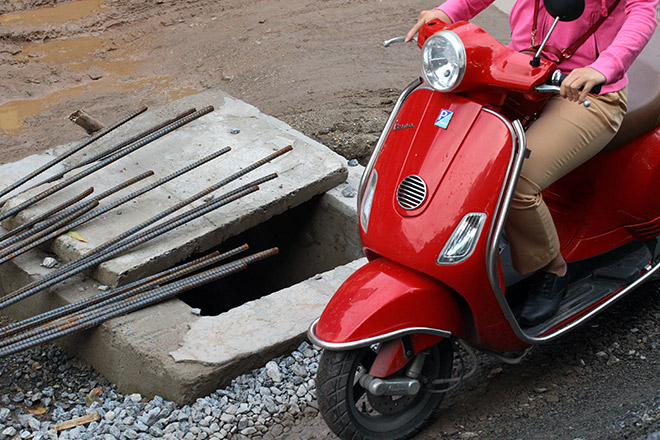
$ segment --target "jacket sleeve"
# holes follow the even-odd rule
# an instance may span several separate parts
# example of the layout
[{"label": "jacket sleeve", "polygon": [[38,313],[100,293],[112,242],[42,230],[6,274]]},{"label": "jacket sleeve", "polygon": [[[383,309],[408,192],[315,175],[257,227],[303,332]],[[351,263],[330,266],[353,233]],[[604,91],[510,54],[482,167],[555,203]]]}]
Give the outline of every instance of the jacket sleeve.
[{"label": "jacket sleeve", "polygon": [[495,1],[493,0],[447,0],[445,3],[435,8],[441,10],[446,13],[453,22],[471,19]]},{"label": "jacket sleeve", "polygon": [[606,83],[616,82],[621,79],[651,38],[657,25],[656,12],[658,0],[627,0],[625,8],[625,18],[622,26],[609,46],[601,52],[596,60],[589,66],[597,70],[606,77]]}]

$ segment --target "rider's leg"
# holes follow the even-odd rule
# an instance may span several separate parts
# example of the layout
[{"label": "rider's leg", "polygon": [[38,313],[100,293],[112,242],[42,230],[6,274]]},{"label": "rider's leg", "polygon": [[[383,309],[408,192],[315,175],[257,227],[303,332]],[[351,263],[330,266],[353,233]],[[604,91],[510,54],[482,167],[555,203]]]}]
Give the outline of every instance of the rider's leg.
[{"label": "rider's leg", "polygon": [[565,274],[565,263],[559,248],[559,239],[549,211],[541,195],[542,190],[598,153],[613,137],[621,124],[626,108],[626,90],[610,93],[597,97],[590,95],[591,107],[587,108],[559,97],[554,97],[548,102],[541,115],[527,130],[526,136],[531,155],[524,163],[519,182],[512,201],[506,226],[507,237],[510,243],[514,267],[522,273],[537,271],[535,282],[523,312],[528,311],[526,320],[528,325],[545,320],[556,313],[564,290],[568,283],[568,278]]}]

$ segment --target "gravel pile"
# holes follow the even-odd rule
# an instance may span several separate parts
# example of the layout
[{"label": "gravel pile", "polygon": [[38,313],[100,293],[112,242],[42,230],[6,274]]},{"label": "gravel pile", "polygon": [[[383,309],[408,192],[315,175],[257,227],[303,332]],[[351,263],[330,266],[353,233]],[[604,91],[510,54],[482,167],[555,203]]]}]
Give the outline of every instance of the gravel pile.
[{"label": "gravel pile", "polygon": [[[319,351],[304,341],[291,355],[272,360],[263,367],[233,380],[229,386],[197,400],[194,404],[181,406],[157,396],[150,400],[138,394],[122,395],[100,377],[94,370],[57,348],[49,348],[44,351],[34,350],[4,359],[0,371],[0,439],[104,439],[172,439],[269,439],[284,438],[299,419],[317,415],[314,378],[318,365]],[[57,432],[56,425],[69,420],[97,413],[100,420]]]}]

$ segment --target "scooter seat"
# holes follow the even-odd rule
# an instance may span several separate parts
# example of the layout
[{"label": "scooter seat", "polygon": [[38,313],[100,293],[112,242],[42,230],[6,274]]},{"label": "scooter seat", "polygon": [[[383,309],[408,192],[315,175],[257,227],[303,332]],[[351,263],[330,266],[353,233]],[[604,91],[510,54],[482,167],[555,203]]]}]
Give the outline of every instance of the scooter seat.
[{"label": "scooter seat", "polygon": [[612,150],[627,143],[652,130],[660,125],[660,53],[657,49],[660,45],[660,32],[656,32],[645,49],[628,71],[629,84],[628,105],[628,111],[618,132],[612,140],[601,152]]}]

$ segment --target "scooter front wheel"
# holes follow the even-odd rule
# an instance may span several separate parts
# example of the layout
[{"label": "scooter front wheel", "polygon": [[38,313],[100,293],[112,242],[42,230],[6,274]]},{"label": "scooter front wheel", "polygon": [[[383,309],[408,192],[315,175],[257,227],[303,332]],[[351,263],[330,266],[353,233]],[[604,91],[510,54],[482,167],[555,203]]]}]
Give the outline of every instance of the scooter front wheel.
[{"label": "scooter front wheel", "polygon": [[[433,414],[445,394],[434,393],[423,388],[416,394],[411,396],[375,396],[359,384],[360,376],[368,373],[376,357],[375,347],[365,347],[359,349],[344,351],[324,351],[321,357],[317,377],[317,394],[320,412],[331,430],[342,439],[361,440],[394,440],[410,438],[420,431]],[[449,340],[445,340],[429,348],[419,381],[423,384],[430,384],[437,379],[445,379],[451,376],[453,360],[453,351]],[[392,377],[401,377],[403,372],[397,372]]]}]

